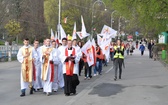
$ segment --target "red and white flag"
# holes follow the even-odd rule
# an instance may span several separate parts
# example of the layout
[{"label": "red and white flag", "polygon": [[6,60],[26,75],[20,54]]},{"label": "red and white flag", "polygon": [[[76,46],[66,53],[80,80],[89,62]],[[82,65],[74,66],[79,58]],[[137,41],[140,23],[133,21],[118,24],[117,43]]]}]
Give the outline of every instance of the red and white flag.
[{"label": "red and white flag", "polygon": [[96,64],[96,44],[94,38],[92,40],[92,48],[93,52],[94,62],[93,66],[97,65]]},{"label": "red and white flag", "polygon": [[117,31],[116,31],[110,27],[106,25],[104,25],[100,35],[104,36],[105,35],[109,38],[115,38],[117,34]]},{"label": "red and white flag", "polygon": [[75,21],[74,26],[72,37],[72,40],[77,39],[76,34],[76,23]]},{"label": "red and white flag", "polygon": [[77,32],[77,36],[78,35],[80,39],[82,39],[90,35],[90,34],[86,32],[86,28],[84,22],[83,16],[81,16],[82,28],[81,32]]},{"label": "red and white flag", "polygon": [[89,66],[92,66],[94,63],[94,58],[93,53],[92,44],[90,40],[86,42],[84,46],[83,46],[81,50],[87,57],[87,61]]},{"label": "red and white flag", "polygon": [[110,45],[111,39],[107,39],[109,40],[103,42],[100,46],[100,47],[102,50],[103,54],[105,54],[107,60],[108,60],[110,53]]},{"label": "red and white flag", "polygon": [[99,35],[97,35],[97,44],[100,46],[102,43],[103,42],[103,38]]},{"label": "red and white flag", "polygon": [[58,47],[59,43],[59,41],[58,36],[56,31],[55,33],[55,39],[57,47]]},{"label": "red and white flag", "polygon": [[53,40],[55,40],[55,38],[53,30],[51,28],[51,35],[50,39]]}]

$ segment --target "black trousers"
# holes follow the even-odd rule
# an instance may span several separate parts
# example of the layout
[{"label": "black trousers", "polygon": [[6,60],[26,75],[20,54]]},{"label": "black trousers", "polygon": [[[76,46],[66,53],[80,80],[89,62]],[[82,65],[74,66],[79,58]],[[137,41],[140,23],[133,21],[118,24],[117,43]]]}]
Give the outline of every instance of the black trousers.
[{"label": "black trousers", "polygon": [[79,65],[79,77],[81,75],[81,71],[82,71],[84,65],[84,61],[81,59],[80,58]]},{"label": "black trousers", "polygon": [[89,76],[91,79],[92,75],[91,77],[92,66],[89,67],[88,63],[86,62],[84,63],[85,67],[85,76],[86,78],[88,74],[88,78]]},{"label": "black trousers", "polygon": [[145,54],[144,53],[144,51],[141,51],[141,55]]},{"label": "black trousers", "polygon": [[122,69],[123,59],[117,58],[114,59],[114,64],[115,74],[115,78],[117,78],[118,70],[119,67],[119,78],[121,78],[122,73]]},{"label": "black trousers", "polygon": [[73,74],[73,76],[68,76],[70,75],[63,74],[64,80],[64,94],[76,93],[76,88],[78,84],[79,86],[80,81],[79,83],[78,75],[77,74]]}]

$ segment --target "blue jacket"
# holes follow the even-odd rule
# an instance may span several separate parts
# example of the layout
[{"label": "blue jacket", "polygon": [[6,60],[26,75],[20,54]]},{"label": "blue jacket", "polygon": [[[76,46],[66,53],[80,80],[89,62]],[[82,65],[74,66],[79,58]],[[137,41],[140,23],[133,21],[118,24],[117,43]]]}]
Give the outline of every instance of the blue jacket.
[{"label": "blue jacket", "polygon": [[145,46],[142,44],[141,44],[139,49],[140,51],[144,51],[145,50]]}]

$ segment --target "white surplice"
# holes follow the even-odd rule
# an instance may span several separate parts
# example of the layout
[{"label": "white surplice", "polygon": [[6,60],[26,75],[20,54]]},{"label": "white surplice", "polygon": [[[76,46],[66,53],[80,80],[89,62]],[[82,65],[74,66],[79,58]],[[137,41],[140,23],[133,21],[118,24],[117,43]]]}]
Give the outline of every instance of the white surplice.
[{"label": "white surplice", "polygon": [[35,72],[36,76],[35,74],[36,78],[36,79],[33,84],[34,89],[37,89],[35,90],[42,88],[43,86],[42,87],[41,73],[41,68],[40,55],[40,50],[42,49],[38,48],[36,49],[34,48],[33,47],[32,53],[33,55],[32,56],[34,60]]},{"label": "white surplice", "polygon": [[[63,72],[63,63],[61,62],[58,64],[58,69],[59,73],[58,71],[59,75],[59,87],[62,87],[60,88],[64,87],[64,83]],[[58,48],[59,54],[59,59],[61,54],[65,49],[66,48],[68,47],[66,46],[61,46]],[[61,59],[59,60],[61,61]]]},{"label": "white surplice", "polygon": [[[71,46],[74,48],[75,48],[77,58],[76,59],[77,62],[79,62],[81,57],[82,57],[82,55],[81,48],[77,45],[75,46]],[[78,71],[76,74],[79,75],[79,63],[76,63],[75,66],[75,70]]]},{"label": "white surplice", "polygon": [[52,85],[52,89],[55,91],[57,91],[60,83],[60,75],[63,75],[59,73],[61,73],[59,69],[58,70],[58,66],[61,62],[59,58],[59,54],[60,54],[58,50],[59,49],[54,48],[53,49],[52,54],[53,52],[52,56],[53,54],[54,69],[54,81]]}]

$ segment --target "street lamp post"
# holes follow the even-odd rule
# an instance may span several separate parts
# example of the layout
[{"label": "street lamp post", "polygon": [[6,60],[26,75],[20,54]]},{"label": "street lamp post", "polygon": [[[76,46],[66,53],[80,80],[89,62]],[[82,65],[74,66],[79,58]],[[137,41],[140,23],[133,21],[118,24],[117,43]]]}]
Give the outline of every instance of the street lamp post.
[{"label": "street lamp post", "polygon": [[111,14],[111,28],[113,28],[113,15],[116,11],[115,9]]},{"label": "street lamp post", "polygon": [[[60,20],[61,16],[61,0],[59,0],[59,5],[58,18],[58,27],[57,25],[58,31],[58,36],[62,36],[61,35],[60,28],[61,21],[60,23],[61,18]],[[59,37],[59,38],[60,38],[61,37]],[[62,40],[62,39],[61,38],[61,40]]]},{"label": "street lamp post", "polygon": [[118,22],[118,40],[120,37],[120,31],[121,23],[121,19],[122,17],[120,15]]},{"label": "street lamp post", "polygon": [[103,3],[105,7],[104,11],[105,10],[106,11],[107,10],[106,7],[105,3],[103,1],[99,0],[98,0],[94,2],[92,6],[92,16],[91,29],[91,35],[90,35],[92,40],[93,36],[93,21],[94,23],[93,18],[93,13],[94,7],[96,3]]}]

